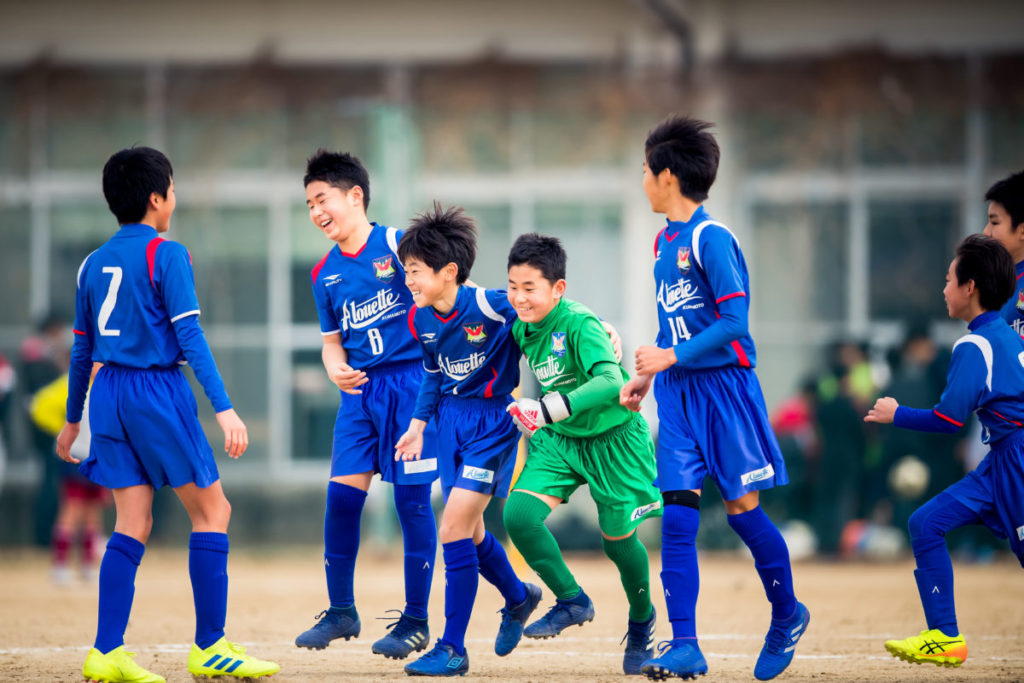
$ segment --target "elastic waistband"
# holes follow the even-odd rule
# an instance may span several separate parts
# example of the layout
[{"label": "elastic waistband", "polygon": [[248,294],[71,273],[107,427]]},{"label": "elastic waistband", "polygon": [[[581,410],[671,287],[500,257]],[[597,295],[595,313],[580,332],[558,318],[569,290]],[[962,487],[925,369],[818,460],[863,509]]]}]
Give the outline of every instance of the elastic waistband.
[{"label": "elastic waistband", "polygon": [[623,433],[631,429],[640,421],[644,419],[640,414],[631,412],[630,418],[621,424],[592,436],[572,436],[559,433],[553,430],[553,433],[564,439],[575,441],[586,441],[590,442],[599,441],[614,438]]},{"label": "elastic waistband", "polygon": [[513,402],[512,396],[501,396],[488,398],[478,397],[463,397],[450,395],[446,395],[441,398],[440,406],[446,409],[450,409],[479,411],[504,410],[507,405]]},{"label": "elastic waistband", "polygon": [[675,365],[659,373],[667,379],[680,379],[705,376],[709,374],[732,370],[745,372],[753,370],[752,368],[733,365],[728,365],[704,368],[685,368]]},{"label": "elastic waistband", "polygon": [[389,375],[402,374],[416,370],[422,370],[422,361],[414,360],[398,363],[381,365],[372,367],[364,370],[368,377],[385,376]]},{"label": "elastic waistband", "polygon": [[128,373],[134,373],[138,372],[147,373],[156,373],[179,372],[184,365],[175,365],[167,367],[155,366],[144,368],[140,368],[129,366],[120,365],[113,363],[104,363],[100,371],[106,370],[111,372]]},{"label": "elastic waistband", "polygon": [[1015,429],[1015,430],[999,440],[989,444],[992,451],[1002,451],[1019,445],[1024,444],[1024,429]]}]

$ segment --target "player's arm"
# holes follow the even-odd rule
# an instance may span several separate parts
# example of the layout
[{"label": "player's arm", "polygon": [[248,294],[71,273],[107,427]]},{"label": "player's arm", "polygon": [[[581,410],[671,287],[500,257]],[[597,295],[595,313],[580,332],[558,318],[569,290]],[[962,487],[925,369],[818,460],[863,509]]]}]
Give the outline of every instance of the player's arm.
[{"label": "player's arm", "polygon": [[424,376],[421,382],[410,425],[406,431],[395,445],[395,460],[414,460],[419,458],[423,448],[423,433],[428,421],[436,415],[437,406],[441,396],[442,375],[440,367],[436,363],[433,352],[427,349],[421,342],[420,346],[423,359]]},{"label": "player's arm", "polygon": [[323,334],[322,360],[329,379],[342,391],[346,393],[356,395],[362,393],[358,388],[369,381],[365,372],[353,369],[347,362],[347,353],[341,344],[341,333]]},{"label": "player's arm", "polygon": [[92,367],[93,340],[92,335],[92,315],[85,290],[82,286],[82,279],[88,276],[86,261],[79,270],[79,278],[76,293],[75,320],[73,326],[74,337],[69,365],[68,394],[66,406],[66,422],[57,438],[57,453],[60,458],[70,463],[79,463],[80,460],[71,455],[70,448],[78,436]]}]

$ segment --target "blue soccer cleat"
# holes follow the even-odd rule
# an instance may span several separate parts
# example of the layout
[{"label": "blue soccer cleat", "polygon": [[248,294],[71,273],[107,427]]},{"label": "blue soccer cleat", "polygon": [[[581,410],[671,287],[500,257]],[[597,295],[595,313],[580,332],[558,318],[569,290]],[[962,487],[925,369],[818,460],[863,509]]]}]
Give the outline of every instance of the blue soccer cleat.
[{"label": "blue soccer cleat", "polygon": [[627,621],[627,632],[623,639],[627,643],[623,659],[623,672],[628,675],[638,675],[642,673],[641,666],[648,660],[652,659],[654,655],[653,647],[656,618],[656,613],[652,605],[652,613],[648,620],[643,622]]},{"label": "blue soccer cleat", "polygon": [[653,680],[664,680],[671,677],[678,677],[684,679],[691,679],[697,676],[706,674],[708,669],[706,661],[698,646],[696,639],[681,639],[669,641],[664,641],[658,645],[658,656],[643,663],[641,667],[641,673]]},{"label": "blue soccer cleat", "polygon": [[372,647],[372,653],[384,655],[386,658],[403,659],[408,656],[411,652],[425,649],[429,641],[429,632],[427,619],[420,619],[409,616],[399,610],[387,610],[391,612],[398,612],[399,616],[397,620],[388,625],[389,633],[374,643]]},{"label": "blue soccer cleat", "polygon": [[361,629],[361,623],[354,606],[348,610],[343,611],[332,608],[321,612],[316,618],[320,620],[311,628],[299,635],[294,642],[297,647],[312,649],[324,649],[334,640],[340,638],[347,640],[353,637],[358,637]]},{"label": "blue soccer cleat", "polygon": [[524,583],[526,590],[526,598],[519,604],[511,608],[505,607],[500,610],[502,617],[495,643],[495,653],[499,656],[505,656],[512,652],[521,640],[526,622],[539,604],[542,593],[540,587],[530,583]]},{"label": "blue soccer cleat", "polygon": [[809,612],[805,605],[798,602],[796,613],[786,621],[777,621],[773,620],[765,639],[765,643],[757,660],[754,671],[754,676],[759,680],[769,680],[781,674],[789,665],[793,659],[795,647],[808,626],[809,620]]},{"label": "blue soccer cleat", "polygon": [[417,660],[403,667],[406,674],[412,676],[462,676],[468,672],[468,653],[460,655],[455,651],[454,647],[439,639],[431,650]]},{"label": "blue soccer cleat", "polygon": [[[581,589],[580,593],[574,598],[570,600],[556,600],[555,605],[542,617],[525,628],[523,635],[529,638],[538,639],[544,639],[557,636],[566,628],[573,625],[582,625],[586,622],[593,621],[595,613],[593,604],[589,597]],[[586,601],[582,604],[578,603],[581,599]]]}]

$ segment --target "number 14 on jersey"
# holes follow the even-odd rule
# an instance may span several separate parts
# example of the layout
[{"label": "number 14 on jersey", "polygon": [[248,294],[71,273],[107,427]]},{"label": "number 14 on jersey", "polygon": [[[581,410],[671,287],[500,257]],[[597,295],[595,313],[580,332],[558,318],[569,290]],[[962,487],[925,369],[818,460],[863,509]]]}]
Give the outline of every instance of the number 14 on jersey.
[{"label": "number 14 on jersey", "polygon": [[670,327],[673,341],[672,342],[673,346],[690,339],[692,335],[688,330],[683,316],[673,316],[668,318],[669,327]]}]

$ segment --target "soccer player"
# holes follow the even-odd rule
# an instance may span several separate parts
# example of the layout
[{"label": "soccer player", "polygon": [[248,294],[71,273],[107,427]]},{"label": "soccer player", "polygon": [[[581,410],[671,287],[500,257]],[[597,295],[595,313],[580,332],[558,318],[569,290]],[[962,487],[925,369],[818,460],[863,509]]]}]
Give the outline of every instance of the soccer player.
[{"label": "soccer player", "polygon": [[225,435],[225,450],[232,459],[242,456],[248,444],[247,429],[231,405],[198,320],[199,313],[189,252],[181,245],[158,236],[168,230],[176,202],[171,164],[161,152],[144,146],[118,151],[103,168],[103,192],[121,229],[82,262],[77,279],[76,310],[66,413],[68,419],[57,439],[57,454],[67,462],[81,462],[69,452],[78,435],[92,363],[102,363],[91,388],[89,423],[92,435],[90,454],[79,469],[89,480],[113,490],[117,519],[100,566],[97,636],[83,667],[84,678],[97,681],[147,683],[165,680],[139,666],[123,645],[134,593],[134,580],[151,528],[154,490],[171,485],[188,512],[193,528],[189,543],[189,566],[196,616],[195,640],[187,664],[192,676],[264,677],[279,672],[279,665],[254,658],[224,636],[227,590],[228,525],[230,512],[210,446],[199,424],[195,398],[179,366],[187,361],[212,404]]},{"label": "soccer player", "polygon": [[436,202],[433,210],[415,218],[397,246],[417,308],[409,324],[421,346],[425,374],[410,427],[396,444],[396,461],[415,462],[422,450],[424,425],[436,416],[438,431],[437,451],[445,503],[440,530],[446,578],[444,635],[428,653],[404,668],[409,675],[448,676],[465,674],[470,666],[464,639],[478,587],[478,573],[495,586],[506,600],[494,650],[500,657],[508,654],[519,644],[525,622],[541,600],[540,587],[522,582],[515,574],[501,545],[484,526],[483,513],[493,496],[505,498],[511,483],[519,434],[504,412],[519,381],[518,361],[520,353],[510,335],[514,315],[503,292],[466,285],[476,252],[476,226],[461,208],[442,209]]},{"label": "soccer player", "polygon": [[735,236],[723,225],[711,219],[702,206],[715,179],[720,152],[707,122],[673,115],[649,133],[645,146],[643,186],[654,212],[666,214],[668,223],[656,236],[654,269],[659,323],[657,346],[642,346],[635,351],[637,376],[623,387],[619,400],[636,411],[653,382],[660,424],[657,451],[658,484],[665,505],[662,538],[662,580],[674,637],[642,668],[650,678],[704,674],[708,668],[697,641],[694,614],[699,585],[695,540],[699,523],[699,500],[705,477],[712,477],[724,499],[728,522],[750,550],[772,608],[771,624],[753,672],[762,681],[779,675],[791,662],[794,650],[809,621],[808,609],[795,599],[788,550],[783,537],[759,506],[759,490],[788,483],[783,457],[770,426],[760,385],[755,374],[755,346],[747,328],[750,276]]},{"label": "soccer player", "polygon": [[914,573],[928,628],[917,636],[885,642],[885,648],[896,657],[914,663],[929,662],[944,666],[959,666],[967,659],[967,645],[956,621],[952,567],[944,537],[950,530],[967,525],[985,525],[1001,538],[1009,538],[1011,549],[1024,567],[1024,359],[1024,341],[1001,319],[998,311],[1015,290],[1016,276],[1013,259],[998,240],[974,234],[961,242],[948,269],[943,293],[949,317],[966,321],[969,332],[954,343],[946,387],[937,405],[932,410],[907,408],[890,397],[879,398],[864,420],[922,431],[955,433],[974,412],[982,425],[982,441],[992,449],[971,472],[917,509],[910,517],[909,530],[917,568]]},{"label": "soccer player", "polygon": [[[369,174],[358,158],[347,154],[318,150],[308,161],[304,182],[311,221],[334,245],[311,271],[312,285],[323,337],[322,360],[329,379],[339,388],[341,400],[336,419],[324,525],[324,564],[330,605],[313,627],[299,635],[294,643],[301,648],[324,649],[333,639],[358,637],[362,626],[354,602],[353,574],[360,540],[360,518],[370,483],[375,473],[394,485],[394,500],[404,539],[405,609],[386,635],[374,643],[371,651],[398,660],[426,647],[429,640],[427,607],[436,553],[436,526],[430,502],[430,486],[437,477],[437,460],[431,455],[415,462],[394,463],[393,447],[410,419],[423,373],[418,345],[408,328],[414,305],[396,249],[401,231],[369,221],[366,213],[370,198]],[[432,448],[432,427],[426,441]]]},{"label": "soccer player", "polygon": [[992,185],[987,192],[985,198],[988,202],[988,220],[984,230],[984,234],[997,240],[1006,248],[1015,264],[1015,290],[1000,310],[1000,315],[1019,335],[1024,336],[1024,252],[1024,170],[999,181]]},{"label": "soccer player", "polygon": [[556,540],[544,524],[546,517],[580,487],[587,484],[598,509],[598,521],[606,554],[616,565],[630,606],[623,669],[626,674],[639,674],[642,663],[651,657],[656,615],[650,598],[648,554],[635,532],[642,520],[661,515],[661,499],[653,483],[655,476],[654,448],[646,420],[619,405],[618,394],[628,376],[622,369],[599,319],[584,306],[565,298],[566,253],[556,238],[529,233],[516,239],[508,258],[508,301],[514,306],[517,319],[511,331],[545,393],[539,401],[523,397],[508,407],[514,422],[530,438],[528,459],[504,510],[504,523],[516,547],[557,598],[549,612],[526,628],[524,635],[531,638],[555,637],[569,626],[594,620],[594,605],[566,565]]}]

